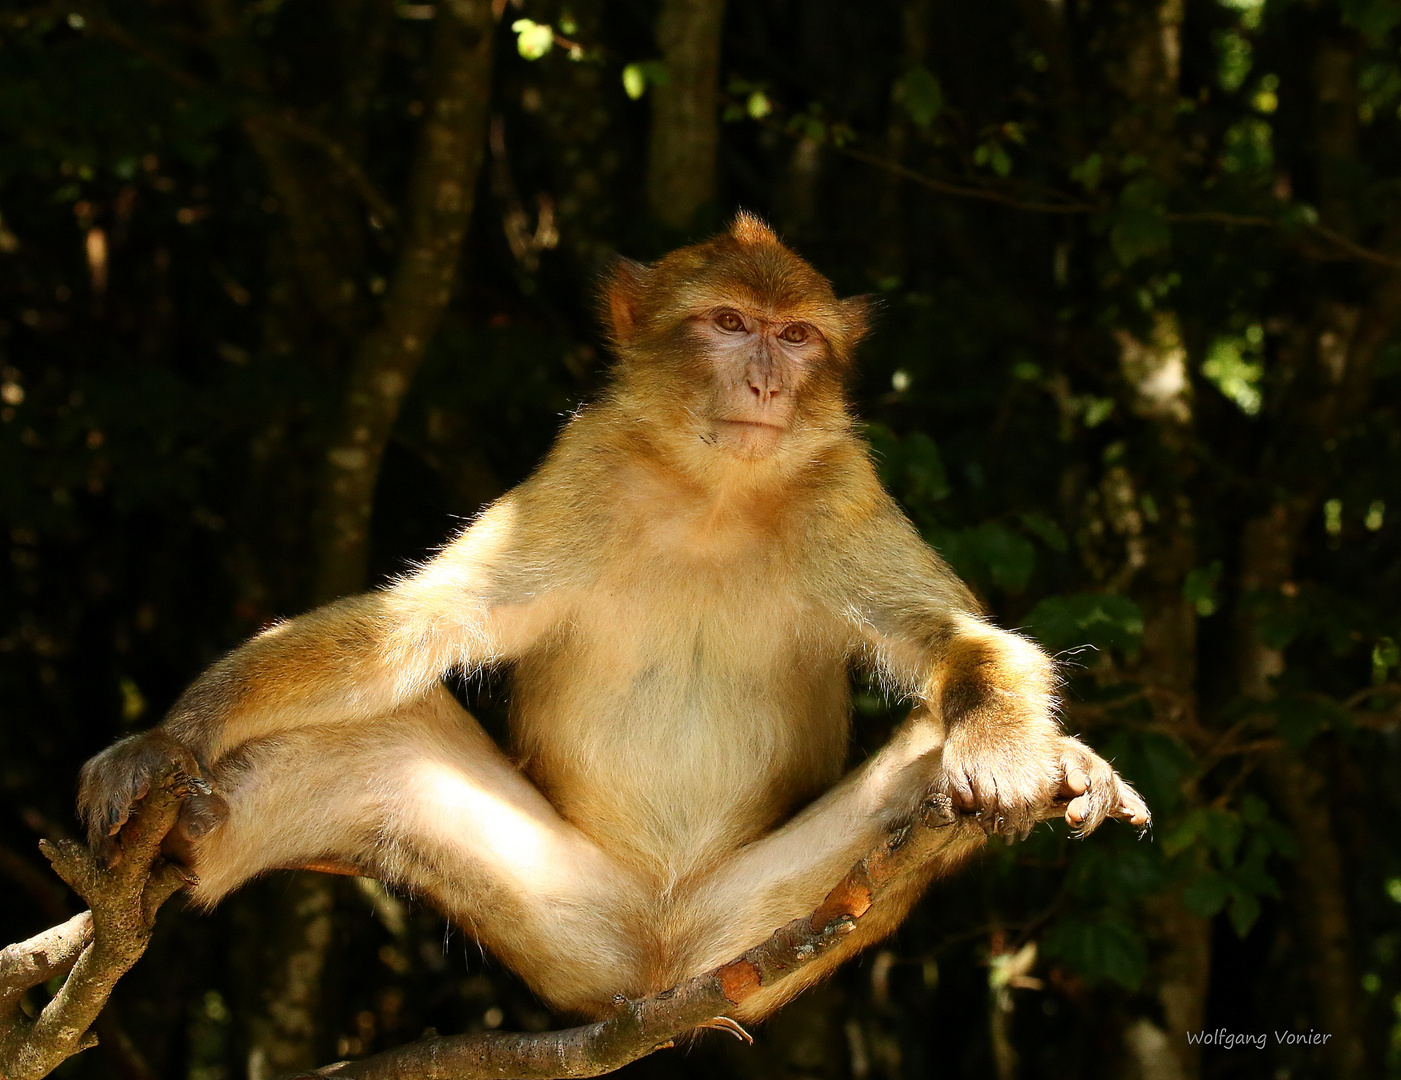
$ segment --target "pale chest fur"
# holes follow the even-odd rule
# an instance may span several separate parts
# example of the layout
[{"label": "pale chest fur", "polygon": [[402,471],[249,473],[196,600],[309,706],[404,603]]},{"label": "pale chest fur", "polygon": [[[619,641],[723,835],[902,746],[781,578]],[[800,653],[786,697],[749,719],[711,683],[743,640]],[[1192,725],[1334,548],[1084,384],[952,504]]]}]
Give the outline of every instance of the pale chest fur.
[{"label": "pale chest fur", "polygon": [[[767,829],[777,818],[834,781],[843,765],[848,721],[847,646],[841,625],[788,576],[786,557],[759,508],[671,499],[648,515],[621,510],[614,524],[616,557],[574,597],[568,631],[520,662],[515,682],[513,728],[527,767],[561,812],[603,845],[665,877],[680,877]],[[645,501],[647,488],[639,484],[635,497]]]}]

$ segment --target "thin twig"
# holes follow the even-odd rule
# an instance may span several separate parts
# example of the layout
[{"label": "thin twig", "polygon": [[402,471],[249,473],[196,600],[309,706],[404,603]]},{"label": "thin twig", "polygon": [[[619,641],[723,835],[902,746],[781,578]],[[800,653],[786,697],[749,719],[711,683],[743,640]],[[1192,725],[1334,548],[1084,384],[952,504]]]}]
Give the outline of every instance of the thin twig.
[{"label": "thin twig", "polygon": [[[143,954],[152,934],[157,909],[184,883],[174,867],[160,859],[158,847],[178,816],[180,799],[190,790],[190,781],[172,765],[159,777],[122,834],[123,859],[112,870],[100,870],[87,846],[73,840],[43,841],[40,846],[58,874],[91,908],[58,927],[0,952],[0,1076],[8,1080],[40,1080],[64,1060],[97,1043],[92,1027],[115,984]],[[66,970],[70,972],[60,989],[32,1020],[19,1007],[23,992]]]},{"label": "thin twig", "polygon": [[[938,193],[988,202],[1036,213],[1081,215],[1111,212],[1112,203],[1087,201],[1051,188],[1037,188],[1039,199],[1020,198],[999,188],[963,184],[931,176],[875,153],[833,140],[823,140],[822,145],[844,156],[897,176],[921,187]],[[1209,223],[1235,228],[1252,228],[1282,231],[1299,228],[1305,233],[1329,243],[1349,258],[1393,269],[1401,269],[1401,258],[1363,246],[1340,232],[1319,222],[1303,223],[1301,227],[1271,216],[1212,210],[1166,211],[1163,216],[1170,223]],[[801,138],[803,133],[771,117],[750,117],[760,126],[792,138]],[[722,94],[722,102],[743,107],[743,102]]]}]

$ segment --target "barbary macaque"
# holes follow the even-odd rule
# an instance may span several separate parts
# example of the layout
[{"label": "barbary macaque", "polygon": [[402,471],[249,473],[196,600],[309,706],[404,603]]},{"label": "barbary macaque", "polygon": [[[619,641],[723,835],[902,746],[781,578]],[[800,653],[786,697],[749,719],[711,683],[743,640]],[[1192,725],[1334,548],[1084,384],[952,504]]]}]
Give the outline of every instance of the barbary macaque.
[{"label": "barbary macaque", "polygon": [[[605,393],[568,423],[537,473],[491,506],[429,562],[391,585],[273,626],[222,659],[185,691],[160,728],[120,741],[85,765],[78,804],[97,854],[109,864],[121,856],[121,828],[163,762],[174,760],[203,785],[188,798],[166,848],[197,875],[190,894],[203,907],[270,868],[337,864],[426,895],[559,1009],[602,1016],[619,995],[643,996],[720,965],[819,904],[850,867],[934,792],[999,835],[1022,836],[1055,805],[1081,834],[1114,816],[1145,825],[1148,808],[1106,762],[1057,726],[1053,664],[1036,645],[985,620],[969,590],[922,540],[880,483],[842,391],[855,346],[867,328],[867,303],[836,298],[830,284],[753,216],[741,213],[725,233],[647,265],[620,261],[605,286],[604,319],[617,364]],[[839,948],[747,999],[735,1017],[754,1020],[899,924],[927,880],[954,870],[965,848],[871,910]],[[852,667],[866,667],[915,706],[889,743],[846,777]],[[512,666],[511,752],[503,752],[440,682],[446,673]]]}]

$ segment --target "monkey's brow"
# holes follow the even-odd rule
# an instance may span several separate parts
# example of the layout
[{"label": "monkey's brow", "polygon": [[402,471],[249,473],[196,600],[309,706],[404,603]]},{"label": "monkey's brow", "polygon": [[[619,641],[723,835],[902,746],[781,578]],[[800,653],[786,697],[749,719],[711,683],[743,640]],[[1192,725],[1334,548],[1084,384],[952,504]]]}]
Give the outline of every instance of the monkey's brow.
[{"label": "monkey's brow", "polygon": [[734,312],[767,326],[783,326],[797,324],[816,326],[820,324],[820,318],[810,313],[779,311],[771,309],[762,309],[739,302],[720,303],[697,311],[687,317],[692,320],[703,320],[716,317],[727,312]]}]

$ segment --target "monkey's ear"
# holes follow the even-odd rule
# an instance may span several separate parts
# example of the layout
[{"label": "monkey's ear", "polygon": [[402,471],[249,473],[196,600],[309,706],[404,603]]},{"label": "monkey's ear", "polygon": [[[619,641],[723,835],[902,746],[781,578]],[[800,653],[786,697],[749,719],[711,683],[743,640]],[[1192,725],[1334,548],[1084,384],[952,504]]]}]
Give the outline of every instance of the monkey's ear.
[{"label": "monkey's ear", "polygon": [[838,305],[842,313],[843,337],[848,351],[855,347],[868,333],[876,308],[881,304],[878,297],[859,295],[839,301]]},{"label": "monkey's ear", "polygon": [[635,336],[643,297],[650,283],[652,268],[645,264],[619,256],[610,270],[604,292],[604,316],[610,336],[619,345],[627,344]]},{"label": "monkey's ear", "polygon": [[728,231],[731,237],[743,246],[762,246],[778,244],[779,240],[772,230],[760,217],[746,210],[739,210]]}]

